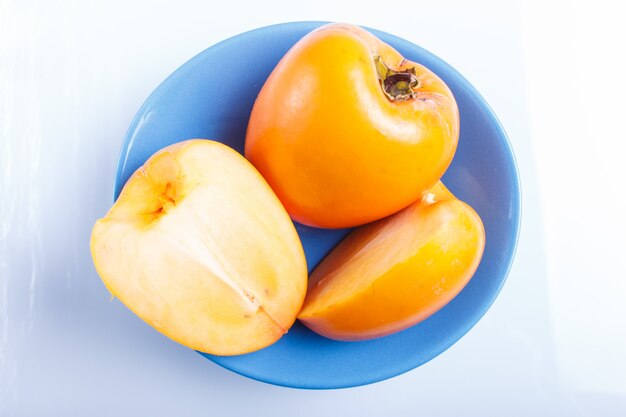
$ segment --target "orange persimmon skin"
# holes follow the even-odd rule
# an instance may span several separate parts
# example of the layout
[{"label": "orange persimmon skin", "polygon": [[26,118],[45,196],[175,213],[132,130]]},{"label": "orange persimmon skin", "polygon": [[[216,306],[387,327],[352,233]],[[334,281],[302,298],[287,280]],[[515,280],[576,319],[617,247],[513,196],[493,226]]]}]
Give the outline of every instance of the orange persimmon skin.
[{"label": "orange persimmon skin", "polygon": [[[245,155],[266,179],[293,219],[307,225],[325,228],[352,227],[376,220],[396,212],[412,203],[437,182],[450,164],[458,143],[459,121],[457,105],[451,92],[442,80],[425,67],[405,59],[396,51],[362,28],[343,24],[330,24],[313,31],[298,42],[281,60],[260,91],[251,114],[246,137]],[[413,98],[395,101],[386,95],[377,71],[376,58],[392,71],[406,71],[412,68],[419,83]]]},{"label": "orange persimmon skin", "polygon": [[312,273],[306,298],[298,317],[307,327],[328,338],[347,341],[355,341],[375,338],[401,331],[426,319],[444,306],[458,294],[472,277],[480,262],[485,245],[485,232],[480,218],[470,206],[457,199],[439,182],[421,200],[392,216],[356,229],[329,254]]}]

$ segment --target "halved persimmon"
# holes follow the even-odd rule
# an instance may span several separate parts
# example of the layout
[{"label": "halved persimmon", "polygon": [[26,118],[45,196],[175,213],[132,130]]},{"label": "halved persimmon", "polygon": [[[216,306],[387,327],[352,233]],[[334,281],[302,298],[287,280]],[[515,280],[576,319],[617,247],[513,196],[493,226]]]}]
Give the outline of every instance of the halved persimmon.
[{"label": "halved persimmon", "polygon": [[270,345],[286,333],[295,320],[305,295],[307,271],[303,249],[293,224],[274,193],[253,166],[234,150],[218,142],[196,139],[168,146],[153,155],[131,176],[111,210],[94,225],[91,238],[91,250],[96,270],[111,293],[141,318],[164,335],[190,348],[217,355],[233,355],[251,352]]},{"label": "halved persimmon", "polygon": [[405,329],[422,321],[443,307],[461,291],[473,275],[481,260],[485,242],[485,233],[480,217],[469,205],[456,199],[440,182],[417,202],[394,215],[358,228],[349,235],[317,266],[310,277],[308,292],[298,318],[313,331],[329,338],[348,341],[364,340],[383,336]]}]

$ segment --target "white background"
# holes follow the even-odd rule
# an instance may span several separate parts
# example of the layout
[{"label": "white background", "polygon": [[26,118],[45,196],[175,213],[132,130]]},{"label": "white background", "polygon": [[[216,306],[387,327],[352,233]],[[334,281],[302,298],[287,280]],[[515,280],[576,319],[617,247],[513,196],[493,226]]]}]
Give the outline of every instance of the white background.
[{"label": "white background", "polygon": [[[389,1],[385,2],[293,1],[134,1],[0,1],[0,416],[296,416],[626,416],[626,193],[624,185],[626,66],[624,13],[607,1]],[[391,380],[359,388],[331,391],[305,391],[270,386],[230,373],[158,334],[109,296],[92,267],[88,246],[91,225],[110,205],[115,165],[122,138],[136,110],[158,83],[185,61],[212,44],[243,31],[275,23],[299,20],[345,21],[381,29],[417,43],[445,59],[467,77],[494,108],[508,132],[518,160],[523,190],[523,225],[516,260],[503,291],[487,315],[457,344],[428,364]]]}]

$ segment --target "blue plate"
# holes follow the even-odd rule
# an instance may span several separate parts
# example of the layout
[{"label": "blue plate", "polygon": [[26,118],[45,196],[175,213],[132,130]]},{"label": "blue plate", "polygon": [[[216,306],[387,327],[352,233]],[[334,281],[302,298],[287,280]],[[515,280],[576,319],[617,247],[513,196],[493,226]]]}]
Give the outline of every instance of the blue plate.
[{"label": "blue plate", "polygon": [[[356,386],[380,381],[408,371],[434,358],[460,339],[483,316],[498,294],[505,280],[515,251],[520,221],[520,190],[515,160],[506,135],[496,117],[479,93],[453,68],[429,52],[407,41],[383,32],[371,30],[380,38],[394,47],[408,59],[424,64],[440,76],[452,90],[459,105],[461,124],[459,147],[444,180],[453,193],[473,207],[483,220],[486,231],[486,247],[482,261],[474,277],[460,294],[444,308],[420,324],[397,334],[366,342],[337,342],[316,335],[298,323],[274,345],[254,353],[231,357],[204,356],[216,363],[235,372],[264,382],[291,387],[320,389]],[[246,127],[255,98],[267,77],[286,51],[305,34],[324,23],[320,22],[296,22],[262,28],[241,34],[210,47],[186,63],[159,85],[142,106],[132,123],[123,144],[116,176],[115,191],[116,198],[129,176],[155,152],[168,145],[190,138],[207,138],[220,141],[243,153]],[[296,225],[304,246],[309,269],[313,269],[326,253],[347,234],[348,230],[325,230]]]}]

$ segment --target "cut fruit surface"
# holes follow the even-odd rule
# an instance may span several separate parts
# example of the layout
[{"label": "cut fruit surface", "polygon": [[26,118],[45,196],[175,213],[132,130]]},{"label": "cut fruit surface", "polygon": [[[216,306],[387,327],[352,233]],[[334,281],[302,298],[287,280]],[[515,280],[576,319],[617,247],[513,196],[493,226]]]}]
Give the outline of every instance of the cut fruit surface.
[{"label": "cut fruit surface", "polygon": [[268,346],[280,338],[294,322],[305,295],[307,272],[303,249],[292,222],[274,193],[253,166],[234,150],[218,142],[196,139],[169,146],[153,155],[128,181],[114,205],[105,217],[97,221],[92,232],[91,249],[96,269],[110,292],[145,321],[170,338],[193,349],[212,354],[229,355],[246,353]]},{"label": "cut fruit surface", "polygon": [[481,259],[485,242],[484,228],[478,215],[470,206],[457,199],[439,182],[417,202],[396,214],[357,229],[349,235],[319,264],[310,277],[309,288],[304,305],[298,317],[303,323],[316,332],[329,338],[348,341],[369,339],[384,336],[407,328],[425,319],[440,309],[459,293],[473,275]]}]

